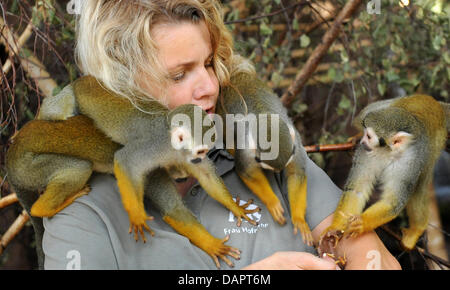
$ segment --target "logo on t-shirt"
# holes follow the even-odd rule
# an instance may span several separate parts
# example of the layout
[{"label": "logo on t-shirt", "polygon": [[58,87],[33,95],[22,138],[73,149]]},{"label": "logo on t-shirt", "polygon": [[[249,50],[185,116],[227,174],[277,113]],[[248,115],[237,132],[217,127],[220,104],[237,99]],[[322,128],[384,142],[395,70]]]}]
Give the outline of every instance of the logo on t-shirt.
[{"label": "logo on t-shirt", "polygon": [[[224,231],[225,235],[233,234],[236,233],[240,233],[255,234],[259,229],[268,227],[268,223],[261,223],[260,221],[262,216],[260,212],[250,213],[252,214],[247,214],[248,217],[254,220],[259,224],[255,226],[253,225],[252,225],[247,221],[243,219],[243,221],[240,227],[236,227],[236,220],[234,215],[230,210],[229,214],[228,221],[233,224],[234,224],[234,227],[226,228],[224,228]],[[245,209],[251,210],[257,208],[257,205],[253,204],[251,204]],[[243,205],[248,202],[244,200],[240,200],[239,205]],[[235,197],[232,199],[236,201]]]}]

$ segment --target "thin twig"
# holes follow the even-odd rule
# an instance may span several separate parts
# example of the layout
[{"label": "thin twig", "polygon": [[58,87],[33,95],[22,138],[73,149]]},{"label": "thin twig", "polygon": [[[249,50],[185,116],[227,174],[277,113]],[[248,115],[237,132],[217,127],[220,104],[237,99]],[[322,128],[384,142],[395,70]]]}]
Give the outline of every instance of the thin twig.
[{"label": "thin twig", "polygon": [[[4,38],[7,43],[7,47],[9,47],[18,58],[23,68],[37,84],[40,90],[45,97],[53,95],[53,90],[57,87],[57,83],[53,80],[43,64],[39,60],[38,58],[33,55],[26,57],[20,55],[20,48],[21,48],[15,40],[20,38],[13,32],[9,29],[5,23],[3,18],[0,16],[0,27],[2,27],[5,34]],[[27,34],[20,36],[24,42],[28,39],[31,28],[26,29]],[[32,28],[31,22],[29,24]]]},{"label": "thin twig", "polygon": [[295,80],[284,94],[281,99],[284,105],[289,108],[291,105],[295,97],[301,90],[316,69],[320,61],[336,38],[338,37],[343,21],[354,13],[361,3],[361,0],[349,0],[338,14],[331,27],[324,35],[321,42],[314,50],[301,70],[296,76]]},{"label": "thin twig", "polygon": [[356,145],[352,142],[348,142],[348,143],[337,144],[317,145],[304,146],[305,149],[307,153],[325,152],[330,151],[345,151],[352,150],[355,146]]},{"label": "thin twig", "polygon": [[300,1],[302,2],[295,3],[289,6],[271,13],[258,16],[256,16],[240,19],[235,20],[231,21],[226,21],[225,24],[230,24],[243,23],[248,21],[252,21],[263,18],[274,16],[278,14],[284,13],[284,12],[292,9],[298,6],[303,5],[307,5],[307,2],[305,1]]}]

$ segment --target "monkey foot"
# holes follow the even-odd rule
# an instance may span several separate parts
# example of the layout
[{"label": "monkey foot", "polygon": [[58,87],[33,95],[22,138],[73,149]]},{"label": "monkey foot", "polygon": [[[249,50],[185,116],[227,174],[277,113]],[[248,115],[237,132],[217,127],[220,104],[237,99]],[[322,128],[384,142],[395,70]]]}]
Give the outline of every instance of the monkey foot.
[{"label": "monkey foot", "polygon": [[360,215],[353,215],[349,217],[347,229],[345,231],[345,236],[354,238],[358,236],[364,232],[364,228],[363,221]]},{"label": "monkey foot", "polygon": [[229,267],[234,267],[234,264],[229,260],[227,256],[230,256],[235,259],[238,260],[240,259],[240,253],[239,249],[223,244],[229,240],[229,235],[227,235],[224,239],[220,240],[215,238],[212,244],[208,245],[208,249],[204,250],[211,256],[215,263],[217,268],[220,269],[220,266],[219,259],[223,260]]},{"label": "monkey foot", "polygon": [[402,230],[402,234],[401,245],[405,250],[410,251],[414,248],[418,240],[423,233],[423,232],[424,231],[414,230],[410,228],[403,228]]},{"label": "monkey foot", "polygon": [[314,241],[312,235],[312,233],[306,221],[302,220],[295,220],[297,221],[293,221],[294,229],[294,235],[296,235],[299,229],[301,234],[301,235],[304,242],[306,244],[309,246],[313,246]]},{"label": "monkey foot", "polygon": [[78,198],[89,193],[90,192],[90,188],[87,184],[83,189],[69,197],[61,204],[55,208],[50,208],[48,205],[48,200],[43,199],[42,196],[34,203],[31,209],[31,214],[32,216],[43,217],[51,217],[65,208],[71,204]]},{"label": "monkey foot", "polygon": [[274,205],[269,206],[267,205],[266,205],[268,209],[274,220],[280,224],[280,225],[284,225],[286,222],[286,220],[284,216],[284,210],[280,202],[278,201],[279,202]]},{"label": "monkey foot", "polygon": [[237,226],[240,227],[243,218],[253,225],[257,225],[257,222],[247,215],[257,212],[261,212],[261,208],[254,206],[255,208],[248,210],[247,207],[251,205],[254,201],[252,199],[248,200],[246,204],[240,205],[240,198],[236,196],[236,203],[238,207],[238,209],[237,207],[238,212],[233,212],[237,219]]},{"label": "monkey foot", "polygon": [[152,235],[150,236],[154,236],[154,233],[146,223],[146,221],[155,219],[153,217],[149,217],[145,216],[140,222],[132,222],[130,218],[130,224],[129,231],[130,235],[133,231],[134,233],[134,237],[136,241],[136,243],[139,239],[139,234],[142,238],[144,243],[146,243],[146,239],[144,233],[144,229]]}]

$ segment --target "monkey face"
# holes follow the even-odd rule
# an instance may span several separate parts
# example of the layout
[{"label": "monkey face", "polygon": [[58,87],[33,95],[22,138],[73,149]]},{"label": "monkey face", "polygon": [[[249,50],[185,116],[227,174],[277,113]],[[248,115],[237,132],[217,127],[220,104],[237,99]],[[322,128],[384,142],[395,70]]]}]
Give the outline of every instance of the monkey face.
[{"label": "monkey face", "polygon": [[361,140],[361,144],[366,151],[370,152],[380,145],[380,141],[377,135],[374,130],[370,127],[364,129],[364,134],[362,139]]},{"label": "monkey face", "polygon": [[196,144],[191,134],[190,130],[184,127],[174,127],[171,132],[171,142],[173,147],[177,150],[183,150],[187,153],[186,157],[188,162],[195,164],[200,163],[205,157],[206,159],[207,154],[210,149],[208,145],[202,144]]},{"label": "monkey face", "polygon": [[372,127],[364,128],[364,134],[361,140],[361,144],[366,151],[370,152],[376,149],[385,148],[393,153],[401,153],[407,148],[408,148],[413,138],[412,134],[402,131],[397,132],[393,134],[388,138],[384,138],[381,134],[377,134]]}]

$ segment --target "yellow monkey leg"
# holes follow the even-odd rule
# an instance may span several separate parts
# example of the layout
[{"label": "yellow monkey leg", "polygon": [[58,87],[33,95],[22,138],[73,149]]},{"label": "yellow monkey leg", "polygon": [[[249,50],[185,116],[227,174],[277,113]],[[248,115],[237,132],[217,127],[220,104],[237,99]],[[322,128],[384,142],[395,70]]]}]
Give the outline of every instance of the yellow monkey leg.
[{"label": "yellow monkey leg", "polygon": [[284,210],[278,198],[274,192],[271,186],[263,172],[260,167],[255,167],[244,174],[239,174],[240,178],[253,193],[265,204],[275,221],[282,225],[286,223],[284,215]]},{"label": "yellow monkey leg", "polygon": [[219,258],[224,261],[231,267],[235,266],[226,256],[230,256],[236,259],[240,259],[240,250],[224,244],[230,238],[228,236],[221,240],[214,237],[198,222],[195,219],[184,216],[184,217],[177,218],[172,215],[165,215],[162,219],[180,234],[188,238],[191,242],[211,256],[218,268],[220,268]]},{"label": "yellow monkey leg", "polygon": [[148,231],[152,236],[154,234],[147,224],[146,225],[147,220],[151,220],[154,218],[147,216],[145,210],[143,200],[144,186],[143,184],[139,184],[137,189],[133,184],[131,180],[116,161],[114,161],[114,172],[117,182],[121,196],[124,207],[127,212],[129,216],[130,222],[130,227],[129,231],[130,233],[134,231],[135,240],[138,241],[139,239],[139,233],[145,243],[146,241],[145,236],[143,232],[144,229]]}]

